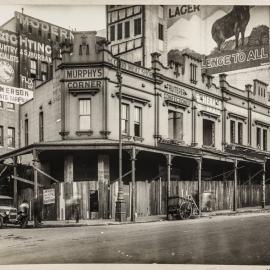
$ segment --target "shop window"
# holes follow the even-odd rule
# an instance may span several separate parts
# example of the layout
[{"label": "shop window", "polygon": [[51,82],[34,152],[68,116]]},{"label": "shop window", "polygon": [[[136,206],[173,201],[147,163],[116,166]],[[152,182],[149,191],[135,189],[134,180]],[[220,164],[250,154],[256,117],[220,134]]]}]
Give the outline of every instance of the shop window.
[{"label": "shop window", "polygon": [[263,129],[263,150],[266,151],[267,151],[267,130],[265,129]]},{"label": "shop window", "polygon": [[15,128],[11,127],[8,127],[8,132],[7,143],[8,147],[15,148]]},{"label": "shop window", "polygon": [[48,79],[48,63],[42,62],[41,65],[41,71],[42,81],[47,81]]},{"label": "shop window", "polygon": [[37,61],[32,59],[30,61],[30,73],[31,77],[36,77],[37,73]]},{"label": "shop window", "polygon": [[138,107],[135,107],[134,125],[134,136],[141,137],[142,135],[142,108]]},{"label": "shop window", "polygon": [[115,39],[115,25],[111,25],[113,26],[110,26],[110,41],[114,41]]},{"label": "shop window", "polygon": [[159,23],[158,26],[158,39],[163,41],[164,39],[164,26],[163,25]]},{"label": "shop window", "polygon": [[140,35],[141,33],[141,18],[138,18],[134,20],[134,35],[137,36],[135,35]]},{"label": "shop window", "polygon": [[257,127],[256,134],[256,144],[258,148],[261,148],[261,128]]},{"label": "shop window", "polygon": [[169,138],[181,141],[183,140],[183,113],[169,110],[168,121],[168,129],[169,127],[168,134]]},{"label": "shop window", "polygon": [[2,125],[1,127],[0,125],[0,146],[4,146],[4,134],[3,130],[4,130]]},{"label": "shop window", "polygon": [[44,116],[43,112],[40,112],[39,115],[39,140],[40,142],[44,141]]},{"label": "shop window", "polygon": [[203,119],[203,145],[210,146],[215,146],[215,123],[212,121],[205,119]]},{"label": "shop window", "polygon": [[7,102],[6,104],[6,108],[9,110],[15,110],[15,104],[13,103]]},{"label": "shop window", "polygon": [[230,123],[230,137],[231,143],[235,143],[236,142],[235,137],[235,121],[231,120]]},{"label": "shop window", "polygon": [[122,23],[118,23],[120,24],[117,24],[117,38],[118,40],[122,39]]},{"label": "shop window", "polygon": [[197,65],[196,65],[192,63],[190,65],[190,82],[194,84],[197,84]]},{"label": "shop window", "polygon": [[90,130],[91,128],[91,100],[89,99],[79,99],[79,128],[81,131]]},{"label": "shop window", "polygon": [[243,143],[243,123],[239,122],[238,123],[238,144],[242,145]]},{"label": "shop window", "polygon": [[122,134],[127,135],[128,135],[129,127],[129,106],[126,104],[122,104],[121,122],[122,128]]},{"label": "shop window", "polygon": [[130,36],[130,21],[126,21],[125,24],[125,38],[129,38]]},{"label": "shop window", "polygon": [[25,133],[25,145],[26,147],[29,143],[29,132],[28,119],[25,119],[25,123],[24,127],[25,131],[24,129]]}]

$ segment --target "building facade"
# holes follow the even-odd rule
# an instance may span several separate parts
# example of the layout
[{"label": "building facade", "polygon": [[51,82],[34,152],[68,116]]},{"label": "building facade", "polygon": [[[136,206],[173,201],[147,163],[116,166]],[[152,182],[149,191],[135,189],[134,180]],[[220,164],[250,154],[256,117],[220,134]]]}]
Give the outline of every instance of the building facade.
[{"label": "building facade", "polygon": [[[120,71],[117,65],[118,60],[110,51],[106,40],[96,36],[96,32],[74,32],[74,45],[67,41],[62,48],[62,61],[58,60],[56,70],[52,79],[36,88],[33,99],[20,106],[20,132],[21,148],[2,155],[0,159],[3,163],[10,159],[25,166],[35,168],[32,172],[20,170],[11,172],[19,182],[14,182],[14,196],[17,201],[39,195],[44,196],[50,191],[54,196],[53,203],[44,201],[44,219],[72,219],[71,203],[74,196],[80,206],[82,218],[114,218],[119,185],[118,179],[119,123],[119,81],[116,74],[121,71],[122,112],[121,116],[123,148],[123,195],[127,210],[125,215],[133,217],[147,215],[166,214],[166,198],[172,195],[193,196],[201,210],[211,210],[234,209],[247,206],[263,206],[270,203],[270,189],[267,183],[268,175],[270,108],[267,95],[267,84],[255,78],[253,85],[246,85],[246,89],[238,89],[228,83],[226,74],[219,74],[219,85],[213,83],[213,77],[202,72],[200,60],[190,54],[184,54],[184,67],[173,63],[166,67],[160,61],[160,55],[157,51],[151,55],[152,65],[149,69],[121,59]],[[205,203],[205,194],[212,194],[211,204]],[[27,182],[20,183],[20,179],[32,182],[33,186]]]},{"label": "building facade", "polygon": [[[25,100],[29,99],[27,90],[34,91],[35,87],[51,79],[54,70],[53,59],[57,59],[61,57],[60,52],[60,43],[65,40],[73,38],[71,31],[52,24],[27,15],[16,11],[13,17],[0,27],[0,83],[1,87],[0,96],[0,154],[7,152],[16,148],[21,147],[20,141],[19,130],[20,119],[19,118],[19,111],[20,97]],[[25,93],[25,95],[19,94],[21,92]]]}]

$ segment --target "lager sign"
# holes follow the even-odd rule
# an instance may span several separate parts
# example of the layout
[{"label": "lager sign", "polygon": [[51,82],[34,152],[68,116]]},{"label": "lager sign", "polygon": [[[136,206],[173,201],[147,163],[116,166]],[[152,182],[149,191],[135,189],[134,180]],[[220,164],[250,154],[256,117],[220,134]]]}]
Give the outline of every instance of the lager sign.
[{"label": "lager sign", "polygon": [[55,189],[44,189],[43,192],[43,203],[46,204],[54,204],[55,202]]},{"label": "lager sign", "polygon": [[232,6],[212,5],[182,5],[180,6],[167,6],[168,34],[168,61],[176,61],[182,64],[181,56],[185,53],[192,53],[199,55],[203,62],[203,68],[210,74],[214,74],[261,66],[270,63],[269,52],[269,32],[270,10],[268,6],[244,6],[236,5]]}]

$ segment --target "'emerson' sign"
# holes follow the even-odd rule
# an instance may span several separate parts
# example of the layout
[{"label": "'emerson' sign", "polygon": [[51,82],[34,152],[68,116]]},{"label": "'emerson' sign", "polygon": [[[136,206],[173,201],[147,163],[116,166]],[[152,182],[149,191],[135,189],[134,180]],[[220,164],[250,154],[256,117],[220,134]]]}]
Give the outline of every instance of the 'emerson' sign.
[{"label": "'emerson' sign", "polygon": [[13,87],[12,86],[0,85],[0,101],[9,102],[11,103],[22,104],[29,100],[33,98],[33,91],[25,89]]}]

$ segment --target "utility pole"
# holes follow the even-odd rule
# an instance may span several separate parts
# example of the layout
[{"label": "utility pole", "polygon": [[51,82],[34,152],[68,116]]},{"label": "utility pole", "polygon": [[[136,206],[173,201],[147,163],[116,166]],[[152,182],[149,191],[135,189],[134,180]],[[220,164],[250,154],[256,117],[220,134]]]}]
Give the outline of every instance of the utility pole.
[{"label": "utility pole", "polygon": [[116,75],[118,83],[119,93],[119,175],[118,190],[118,194],[116,204],[115,220],[121,222],[127,221],[126,220],[126,205],[124,199],[123,189],[122,172],[122,124],[121,120],[122,114],[122,88],[121,90],[122,84],[121,63],[121,61],[119,57],[117,60],[117,71]]}]

